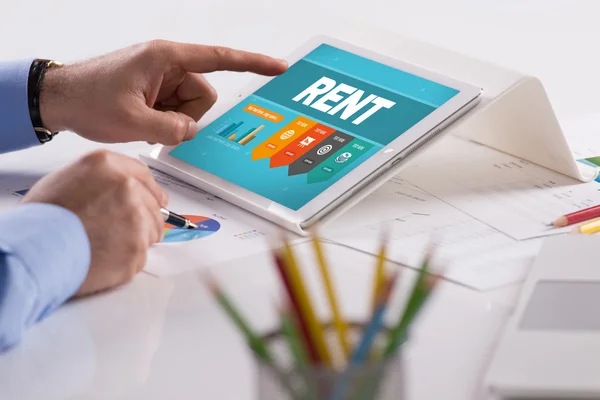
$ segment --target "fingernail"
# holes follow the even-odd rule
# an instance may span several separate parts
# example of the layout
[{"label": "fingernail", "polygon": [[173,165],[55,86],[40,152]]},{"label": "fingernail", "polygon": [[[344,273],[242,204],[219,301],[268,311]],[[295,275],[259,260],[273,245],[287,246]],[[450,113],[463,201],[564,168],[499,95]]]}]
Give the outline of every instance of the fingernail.
[{"label": "fingernail", "polygon": [[284,66],[288,67],[288,62],[286,60],[282,59],[278,59]]},{"label": "fingernail", "polygon": [[192,120],[189,123],[188,127],[188,131],[186,137],[185,136],[184,140],[191,140],[196,134],[198,130],[198,126],[196,122]]},{"label": "fingernail", "polygon": [[169,194],[168,196],[167,192],[163,191],[162,194],[162,205],[165,206],[168,204],[169,200]]}]

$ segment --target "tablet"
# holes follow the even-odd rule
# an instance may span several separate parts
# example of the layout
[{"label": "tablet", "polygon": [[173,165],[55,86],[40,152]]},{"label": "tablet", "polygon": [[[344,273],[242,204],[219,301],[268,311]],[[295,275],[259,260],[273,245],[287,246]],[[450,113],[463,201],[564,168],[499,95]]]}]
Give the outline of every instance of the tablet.
[{"label": "tablet", "polygon": [[301,47],[287,59],[290,65],[288,71],[276,78],[260,77],[216,111],[217,118],[201,120],[197,136],[192,140],[174,147],[164,146],[146,160],[149,164],[263,217],[287,227],[291,224],[305,230],[337,207],[376,177],[396,166],[416,149],[435,136],[446,126],[476,104],[482,92],[480,88],[332,38],[320,36],[313,39]]}]

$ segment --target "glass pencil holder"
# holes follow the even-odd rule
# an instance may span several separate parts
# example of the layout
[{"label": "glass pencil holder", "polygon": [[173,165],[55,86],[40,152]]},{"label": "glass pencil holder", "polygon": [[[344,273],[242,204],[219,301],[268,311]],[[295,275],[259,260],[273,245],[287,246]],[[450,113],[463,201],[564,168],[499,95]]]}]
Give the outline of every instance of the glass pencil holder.
[{"label": "glass pencil holder", "polygon": [[[372,357],[376,354],[380,354],[387,339],[387,331],[383,330],[375,341],[370,360],[355,366],[343,365],[343,357],[337,334],[332,325],[325,325],[324,329],[326,341],[330,350],[334,366],[310,366],[299,368],[295,366],[285,339],[280,332],[274,332],[262,337],[275,361],[267,362],[254,354],[258,368],[258,400],[401,400],[405,398],[402,359],[399,351],[386,358]],[[355,345],[363,330],[363,324],[349,324],[349,338],[351,343]]]}]

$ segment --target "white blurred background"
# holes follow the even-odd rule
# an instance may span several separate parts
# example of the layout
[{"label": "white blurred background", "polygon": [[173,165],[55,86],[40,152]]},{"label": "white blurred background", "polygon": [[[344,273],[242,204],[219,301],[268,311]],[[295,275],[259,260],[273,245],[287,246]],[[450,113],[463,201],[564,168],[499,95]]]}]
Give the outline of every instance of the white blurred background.
[{"label": "white blurred background", "polygon": [[[600,93],[600,61],[599,52],[600,26],[598,19],[600,2],[593,0],[482,0],[258,0],[249,1],[225,0],[204,1],[200,0],[107,0],[91,2],[83,0],[0,0],[0,59],[35,56],[70,61],[105,52],[134,43],[155,38],[224,45],[265,52],[278,56],[285,56],[298,44],[325,26],[349,20],[357,26],[374,25],[405,34],[536,75],[544,82],[559,116],[575,116],[595,111],[600,105],[596,93]],[[210,78],[223,96],[251,78],[247,76],[226,76],[226,82],[218,75]]]}]

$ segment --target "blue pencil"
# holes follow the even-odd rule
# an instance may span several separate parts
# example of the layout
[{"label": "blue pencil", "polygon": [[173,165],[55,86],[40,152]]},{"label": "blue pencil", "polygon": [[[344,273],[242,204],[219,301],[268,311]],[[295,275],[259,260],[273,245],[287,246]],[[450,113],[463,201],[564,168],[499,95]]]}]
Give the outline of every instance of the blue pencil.
[{"label": "blue pencil", "polygon": [[386,281],[380,291],[377,299],[375,311],[369,323],[365,329],[363,336],[351,357],[349,364],[346,369],[341,375],[332,390],[331,400],[341,400],[348,385],[349,375],[353,367],[362,363],[366,358],[381,328],[386,309],[389,302],[389,298],[399,274],[397,272]]},{"label": "blue pencil", "polygon": [[385,303],[378,306],[369,325],[366,327],[364,335],[358,345],[350,361],[350,365],[358,365],[365,360],[382,324],[384,315],[386,309],[386,305]]},{"label": "blue pencil", "polygon": [[359,364],[365,360],[381,328],[386,310],[389,303],[389,298],[397,279],[398,273],[397,273],[388,279],[388,281],[380,294],[376,307],[371,320],[365,329],[363,336],[356,348],[354,353],[351,358],[350,363],[351,366]]}]

